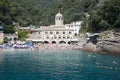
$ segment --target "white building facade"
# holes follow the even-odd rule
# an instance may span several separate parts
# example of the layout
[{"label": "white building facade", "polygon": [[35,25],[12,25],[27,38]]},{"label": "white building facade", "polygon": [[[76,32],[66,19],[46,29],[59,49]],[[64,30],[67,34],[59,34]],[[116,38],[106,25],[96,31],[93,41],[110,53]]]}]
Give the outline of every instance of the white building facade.
[{"label": "white building facade", "polygon": [[64,26],[64,19],[63,15],[59,12],[55,17],[55,25],[45,26],[42,27],[42,25],[40,28],[34,29],[29,29],[30,31],[29,35],[28,33],[28,38],[26,39],[27,41],[40,42],[55,43],[66,43],[67,44],[69,42],[74,41],[78,41],[78,39],[76,38],[74,38],[74,30],[69,28],[66,28],[65,24]]},{"label": "white building facade", "polygon": [[73,29],[74,30],[74,34],[79,34],[79,29],[80,31],[82,21],[74,21],[76,22],[71,22],[71,24],[67,24],[64,26],[68,29]]}]

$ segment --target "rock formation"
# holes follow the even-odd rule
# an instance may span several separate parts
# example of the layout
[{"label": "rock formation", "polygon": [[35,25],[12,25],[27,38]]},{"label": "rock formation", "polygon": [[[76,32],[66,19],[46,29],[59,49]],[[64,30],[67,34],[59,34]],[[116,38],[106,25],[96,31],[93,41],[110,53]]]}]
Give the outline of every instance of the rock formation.
[{"label": "rock formation", "polygon": [[[107,37],[107,40],[106,38],[104,39],[98,40],[98,43],[96,45],[96,51],[99,51],[111,53],[120,53],[120,30],[116,29],[118,30],[113,30],[115,31],[111,33],[113,34],[108,34],[111,36]],[[105,38],[107,36],[106,34]],[[113,36],[114,34],[114,38]],[[110,37],[111,37],[111,38],[110,39]]]}]

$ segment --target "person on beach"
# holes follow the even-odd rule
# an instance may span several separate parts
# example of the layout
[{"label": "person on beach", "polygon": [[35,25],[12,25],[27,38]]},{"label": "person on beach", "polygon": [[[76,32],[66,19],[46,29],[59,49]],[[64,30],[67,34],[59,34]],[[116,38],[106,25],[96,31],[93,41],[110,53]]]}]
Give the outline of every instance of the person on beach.
[{"label": "person on beach", "polygon": [[0,53],[2,51],[3,47],[3,42],[0,46]]},{"label": "person on beach", "polygon": [[37,50],[39,50],[39,45],[37,43],[35,46],[36,51]]},{"label": "person on beach", "polygon": [[2,52],[2,48],[0,48],[0,52]]}]

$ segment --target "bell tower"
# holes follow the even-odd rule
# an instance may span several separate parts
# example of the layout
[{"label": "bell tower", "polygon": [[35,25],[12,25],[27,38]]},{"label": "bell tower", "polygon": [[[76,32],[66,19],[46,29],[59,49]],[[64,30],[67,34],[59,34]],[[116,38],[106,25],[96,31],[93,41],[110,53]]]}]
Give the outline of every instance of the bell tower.
[{"label": "bell tower", "polygon": [[59,12],[58,12],[55,17],[55,25],[58,26],[63,25],[64,21],[63,15]]}]

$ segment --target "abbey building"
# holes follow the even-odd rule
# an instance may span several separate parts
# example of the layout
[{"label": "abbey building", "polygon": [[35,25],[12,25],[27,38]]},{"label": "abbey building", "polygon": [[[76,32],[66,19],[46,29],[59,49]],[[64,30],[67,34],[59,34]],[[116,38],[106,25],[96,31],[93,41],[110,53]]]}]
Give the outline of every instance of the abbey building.
[{"label": "abbey building", "polygon": [[33,29],[35,28],[32,29],[31,27],[30,32],[28,35],[28,38],[26,40],[35,42],[39,42],[54,43],[66,43],[67,44],[69,42],[74,41],[78,41],[77,38],[74,37],[75,34],[74,29],[72,29],[68,27],[67,28],[65,24],[64,26],[64,17],[63,16],[60,12],[56,14],[55,19],[55,25],[46,26],[42,26],[39,28]]}]

